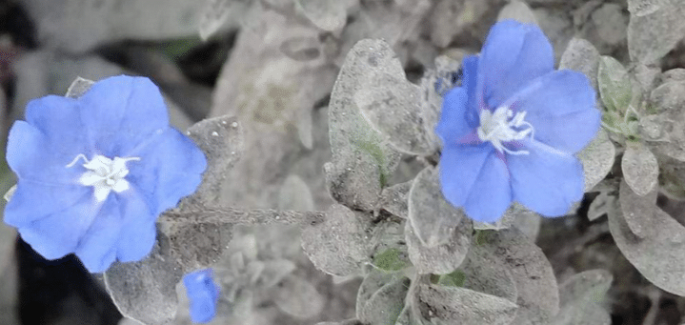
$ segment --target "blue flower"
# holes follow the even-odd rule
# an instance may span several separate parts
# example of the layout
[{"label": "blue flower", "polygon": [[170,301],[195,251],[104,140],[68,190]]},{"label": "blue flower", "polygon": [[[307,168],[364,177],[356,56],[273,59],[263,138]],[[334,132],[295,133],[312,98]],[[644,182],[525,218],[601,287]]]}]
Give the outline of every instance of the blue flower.
[{"label": "blue flower", "polygon": [[26,111],[26,121],[16,121],[10,130],[6,155],[9,166],[19,176],[16,190],[5,208],[4,221],[17,229],[23,239],[36,251],[48,259],[56,259],[74,252],[90,272],[104,272],[116,259],[122,262],[139,261],[149,253],[154,245],[156,234],[155,222],[160,213],[175,206],[181,198],[193,193],[201,182],[201,175],[207,166],[205,156],[190,139],[169,126],[167,110],[159,90],[149,79],[140,77],[116,76],[97,82],[78,99],[55,96],[48,96],[29,102]]},{"label": "blue flower", "polygon": [[436,131],[444,144],[440,161],[440,180],[443,194],[452,205],[463,208],[467,215],[476,221],[491,222],[498,220],[513,201],[519,202],[529,209],[548,217],[561,216],[567,213],[573,203],[582,199],[584,188],[583,166],[574,155],[593,139],[600,127],[600,112],[595,106],[595,93],[586,77],[578,72],[567,70],[554,71],[554,56],[552,47],[542,31],[535,25],[526,25],[513,21],[502,21],[492,27],[479,56],[468,56],[462,61],[463,73],[462,86],[451,89],[444,97],[441,116]]},{"label": "blue flower", "polygon": [[208,323],[215,317],[216,311],[216,305],[218,301],[220,289],[213,279],[212,269],[206,269],[186,274],[183,279],[183,282],[186,288],[187,295],[190,301],[190,312],[191,320],[195,323]]}]

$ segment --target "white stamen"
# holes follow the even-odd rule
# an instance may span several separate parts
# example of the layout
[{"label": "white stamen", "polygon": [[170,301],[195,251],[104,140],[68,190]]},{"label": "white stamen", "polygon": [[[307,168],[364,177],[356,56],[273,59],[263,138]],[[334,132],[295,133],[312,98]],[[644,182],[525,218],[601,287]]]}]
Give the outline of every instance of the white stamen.
[{"label": "white stamen", "polygon": [[[515,115],[512,110],[505,106],[500,106],[493,113],[486,109],[482,110],[480,117],[480,125],[476,132],[482,141],[490,141],[493,145],[500,153],[504,152],[514,155],[530,154],[527,150],[513,151],[505,147],[503,143],[511,141],[521,140],[529,136],[532,138],[534,137],[534,128],[530,123],[525,121],[526,112],[517,112]],[[513,128],[524,128],[521,130],[516,130]]]},{"label": "white stamen", "polygon": [[94,196],[98,202],[104,201],[112,190],[119,193],[129,189],[129,185],[125,177],[129,172],[126,166],[126,162],[131,161],[140,161],[140,157],[133,157],[125,158],[115,157],[111,159],[101,155],[96,155],[89,161],[84,154],[78,154],[65,168],[73,167],[82,158],[85,162],[82,166],[87,169],[79,179],[79,183],[85,186],[94,186]]}]

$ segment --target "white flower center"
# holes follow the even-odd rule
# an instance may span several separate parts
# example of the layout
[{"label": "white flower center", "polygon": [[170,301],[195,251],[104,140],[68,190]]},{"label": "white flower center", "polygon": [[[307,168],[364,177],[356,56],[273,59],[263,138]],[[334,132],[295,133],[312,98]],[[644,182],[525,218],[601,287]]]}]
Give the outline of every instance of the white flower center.
[{"label": "white flower center", "polygon": [[129,189],[129,184],[124,177],[130,172],[126,167],[126,162],[131,161],[139,161],[140,157],[133,157],[125,158],[115,157],[111,159],[101,155],[96,155],[89,161],[85,155],[80,154],[75,157],[73,161],[65,166],[68,168],[72,167],[82,158],[85,162],[82,166],[88,170],[79,178],[79,183],[85,186],[93,186],[95,198],[99,202],[103,202],[112,190],[119,193]]},{"label": "white flower center", "polygon": [[483,141],[490,141],[493,145],[500,153],[505,152],[516,155],[529,154],[527,150],[514,151],[510,150],[504,146],[505,142],[520,140],[530,136],[532,139],[534,135],[534,129],[532,125],[524,120],[526,112],[518,112],[514,115],[512,110],[505,106],[501,106],[496,109],[494,113],[487,109],[483,109],[480,115],[480,125],[477,130],[479,138]]}]

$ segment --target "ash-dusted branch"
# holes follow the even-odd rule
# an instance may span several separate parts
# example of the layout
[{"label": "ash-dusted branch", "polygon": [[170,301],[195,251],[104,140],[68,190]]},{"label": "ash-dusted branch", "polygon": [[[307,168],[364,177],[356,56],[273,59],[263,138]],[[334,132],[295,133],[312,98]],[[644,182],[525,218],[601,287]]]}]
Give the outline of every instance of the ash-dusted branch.
[{"label": "ash-dusted branch", "polygon": [[325,213],[316,211],[285,211],[269,209],[256,209],[246,210],[229,207],[217,206],[201,206],[186,210],[172,210],[165,213],[159,219],[159,223],[176,224],[180,223],[189,224],[220,224],[224,223],[243,224],[269,224],[278,223],[289,224],[312,225],[318,224],[324,221]]}]

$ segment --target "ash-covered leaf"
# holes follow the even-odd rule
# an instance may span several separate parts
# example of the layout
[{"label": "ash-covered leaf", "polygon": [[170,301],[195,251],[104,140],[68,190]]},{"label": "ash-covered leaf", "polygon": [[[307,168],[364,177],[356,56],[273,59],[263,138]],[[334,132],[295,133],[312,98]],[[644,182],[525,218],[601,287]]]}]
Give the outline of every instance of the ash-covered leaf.
[{"label": "ash-covered leaf", "polygon": [[601,56],[599,62],[597,81],[601,99],[607,112],[618,112],[621,117],[627,110],[632,98],[632,85],[627,71],[622,64],[612,57],[608,56]]},{"label": "ash-covered leaf", "polygon": [[505,212],[500,219],[493,223],[482,222],[474,221],[474,229],[479,230],[496,230],[505,229],[513,226],[516,227],[533,240],[537,237],[541,220],[541,216],[534,212],[526,208],[522,205],[520,203],[514,202]]},{"label": "ash-covered leaf", "polygon": [[186,273],[190,271],[209,267],[217,261],[232,238],[233,230],[233,224],[216,224],[212,223],[202,224],[174,223],[159,223],[159,229],[169,240],[169,258],[172,258],[182,265],[182,270]]},{"label": "ash-covered leaf", "polygon": [[627,33],[628,41],[628,48],[631,60],[644,63],[651,63],[660,59],[673,49],[682,38],[685,33],[685,1],[681,0],[628,0],[628,9],[631,15]]},{"label": "ash-covered leaf", "polygon": [[114,263],[104,274],[104,279],[107,290],[118,309],[125,316],[139,321],[145,324],[166,324],[174,319],[178,306],[178,302],[175,289],[177,284],[181,279],[184,273],[182,265],[169,255],[169,240],[163,234],[158,233],[157,242],[151,254],[145,259],[139,262],[131,263]]},{"label": "ash-covered leaf", "polygon": [[657,121],[661,123],[661,130],[665,141],[658,141],[649,143],[656,154],[663,155],[685,162],[685,80],[667,80],[652,91],[650,95],[651,108],[655,110]]},{"label": "ash-covered leaf", "polygon": [[222,116],[201,121],[190,127],[187,132],[188,136],[197,144],[204,153],[207,160],[207,168],[203,175],[203,180],[197,191],[191,196],[185,199],[182,203],[182,209],[194,205],[216,202],[220,193],[220,186],[228,170],[234,166],[240,158],[243,148],[243,144],[244,140],[242,127],[239,121],[234,117]]},{"label": "ash-covered leaf", "polygon": [[673,158],[660,156],[659,158],[660,174],[660,184],[659,188],[662,193],[671,199],[681,201],[685,200],[685,164]]},{"label": "ash-covered leaf", "polygon": [[434,131],[440,116],[442,108],[443,96],[449,89],[461,85],[461,62],[450,57],[442,55],[435,58],[435,70],[428,70],[424,75],[421,81],[422,101],[422,106],[421,110],[428,136],[434,149],[436,149],[441,146],[441,142]]},{"label": "ash-covered leaf", "polygon": [[347,17],[346,1],[336,0],[294,0],[298,10],[318,28],[324,31],[337,33],[341,31],[345,25]]},{"label": "ash-covered leaf", "polygon": [[610,287],[614,277],[608,271],[600,269],[595,269],[582,272],[574,275],[570,278],[560,285],[560,306],[566,306],[576,304],[584,305],[592,303],[598,304],[603,302],[606,294]]},{"label": "ash-covered leaf", "polygon": [[437,284],[444,286],[464,287],[464,284],[466,279],[466,275],[463,270],[458,269],[450,273],[441,275],[440,275],[438,279]]},{"label": "ash-covered leaf", "polygon": [[321,56],[321,44],[319,40],[311,36],[296,36],[282,42],[279,48],[281,52],[293,60],[305,62],[314,60]]},{"label": "ash-covered leaf", "polygon": [[206,40],[217,32],[228,20],[231,15],[235,15],[237,11],[244,12],[250,2],[249,0],[205,0],[206,4],[202,9],[199,24],[199,34],[202,40]]},{"label": "ash-covered leaf", "polygon": [[371,264],[378,269],[390,272],[401,270],[411,265],[408,255],[408,250],[405,238],[404,229],[404,223],[400,224],[390,219],[385,219],[374,226],[368,243],[373,249]]},{"label": "ash-covered leaf", "polygon": [[559,311],[559,293],[556,279],[549,261],[541,250],[528,238],[515,228],[511,228],[498,231],[483,231],[479,236],[479,245],[473,245],[471,250],[482,249],[487,250],[502,261],[513,277],[518,295],[516,303],[519,307],[512,325],[521,324],[547,324],[553,315]]},{"label": "ash-covered leaf", "polygon": [[683,275],[685,271],[685,259],[681,258],[685,255],[685,242],[674,242],[669,238],[661,236],[653,236],[641,238],[634,234],[626,222],[621,209],[616,209],[616,213],[608,214],[609,228],[612,236],[621,252],[642,275],[653,284],[666,291],[681,296],[685,296],[685,281],[683,281]]},{"label": "ash-covered leaf", "polygon": [[407,182],[394,185],[383,189],[381,195],[379,202],[379,207],[394,215],[403,219],[408,219],[408,194],[413,184],[413,180]]},{"label": "ash-covered leaf", "polygon": [[428,167],[419,173],[416,177],[409,193],[408,210],[409,222],[413,228],[416,235],[420,240],[422,245],[429,248],[438,246],[447,243],[452,237],[456,227],[461,223],[463,219],[468,219],[461,209],[456,208],[446,201],[442,193],[440,186],[438,169],[433,167]]},{"label": "ash-covered leaf", "polygon": [[400,250],[396,248],[388,248],[379,253],[374,255],[372,262],[373,265],[381,270],[386,271],[398,271],[403,269],[411,265],[408,261],[407,253]]},{"label": "ash-covered leaf", "polygon": [[305,253],[317,268],[330,275],[342,276],[360,274],[362,265],[370,261],[369,233],[372,226],[369,216],[360,212],[353,211],[342,205],[334,204],[326,212],[326,217],[324,222],[304,228],[302,235],[302,245]]},{"label": "ash-covered leaf", "polygon": [[419,274],[444,274],[449,273],[459,267],[466,256],[471,240],[472,226],[469,218],[463,218],[461,222],[453,231],[447,243],[431,247],[425,246],[416,235],[412,226],[407,222],[405,226],[405,233],[409,256],[409,258]]},{"label": "ash-covered leaf", "polygon": [[510,324],[514,318],[517,312],[518,306],[507,299],[479,292],[464,288],[443,286],[421,283],[419,286],[418,295],[421,302],[421,306],[422,314],[435,324],[448,324],[479,325],[484,324],[503,325]]},{"label": "ash-covered leaf", "polygon": [[625,181],[638,196],[643,196],[655,189],[657,185],[658,179],[659,168],[657,160],[653,153],[647,147],[640,143],[634,143],[628,142],[626,146],[622,159],[621,165]]},{"label": "ash-covered leaf", "polygon": [[[346,206],[357,210],[372,211],[377,204],[383,186],[386,181],[387,177],[378,166],[377,162],[383,159],[381,153],[377,152],[377,160],[370,155],[357,151],[357,157],[343,157],[335,163],[329,162],[324,164],[324,170],[326,186],[332,198],[338,202]],[[376,148],[368,147],[372,150]]]},{"label": "ash-covered leaf", "polygon": [[94,83],[94,81],[87,79],[78,76],[72,83],[69,87],[65,95],[65,97],[73,98],[77,98],[84,94]]},{"label": "ash-covered leaf", "polygon": [[633,234],[640,238],[659,238],[663,240],[675,243],[685,243],[685,226],[682,225],[656,205],[656,201],[658,192],[656,189],[644,196],[637,195],[629,186],[625,180],[620,184],[619,201],[623,218]]},{"label": "ash-covered leaf", "polygon": [[509,19],[515,20],[525,24],[533,24],[537,25],[538,23],[534,13],[531,9],[525,2],[517,0],[512,0],[511,2],[504,6],[498,14],[497,21]]},{"label": "ash-covered leaf", "polygon": [[560,60],[559,69],[568,69],[578,71],[584,74],[591,83],[594,89],[598,91],[598,86],[597,81],[600,57],[598,50],[589,42],[586,39],[574,38],[570,40],[570,41]]},{"label": "ash-covered leaf", "polygon": [[278,208],[281,210],[311,211],[315,209],[313,197],[309,187],[298,175],[291,174],[286,178],[281,187],[279,194]]},{"label": "ash-covered leaf", "polygon": [[410,281],[408,278],[397,275],[385,275],[378,271],[372,271],[363,281],[358,293],[356,309],[357,313],[357,318],[361,321],[368,324],[394,324],[405,307],[405,298],[409,289]]},{"label": "ash-covered leaf", "polygon": [[596,304],[578,305],[572,304],[567,307],[563,307],[550,323],[550,325],[612,325],[611,315],[602,307]]},{"label": "ash-covered leaf", "polygon": [[580,160],[583,166],[585,181],[584,179],[585,188],[585,192],[589,191],[603,179],[604,179],[611,169],[615,161],[616,149],[605,130],[600,129],[596,137],[581,151],[576,155]]},{"label": "ash-covered leaf", "polygon": [[299,277],[291,275],[283,279],[279,284],[279,289],[275,295],[274,300],[276,304],[282,311],[295,318],[300,319],[306,319],[319,314],[323,310],[325,299],[316,289],[312,284]]},{"label": "ash-covered leaf", "polygon": [[587,212],[588,220],[593,221],[606,214],[613,213],[613,209],[616,207],[615,204],[617,198],[615,194],[611,194],[607,191],[601,191],[598,196],[594,198],[589,207]]},{"label": "ash-covered leaf", "polygon": [[459,271],[464,277],[461,287],[506,299],[512,302],[517,302],[518,292],[513,275],[506,263],[492,253],[491,247],[477,244],[474,244],[470,249],[465,260],[454,273]]},{"label": "ash-covered leaf", "polygon": [[404,73],[400,75],[378,74],[366,79],[362,88],[354,96],[355,100],[363,115],[375,129],[383,135],[389,143],[402,152],[415,155],[429,155],[433,151],[421,115],[420,88],[406,80]]}]

